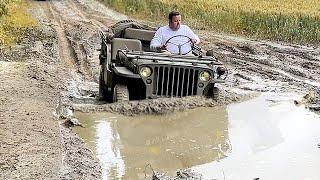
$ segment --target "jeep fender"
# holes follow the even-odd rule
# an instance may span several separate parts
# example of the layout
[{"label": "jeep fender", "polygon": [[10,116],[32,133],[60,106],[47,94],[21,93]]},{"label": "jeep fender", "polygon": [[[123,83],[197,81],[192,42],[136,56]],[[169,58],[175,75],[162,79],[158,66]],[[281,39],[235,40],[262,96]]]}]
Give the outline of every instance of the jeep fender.
[{"label": "jeep fender", "polygon": [[115,66],[113,69],[115,74],[118,76],[122,77],[131,78],[138,79],[138,78],[140,79],[141,78],[139,74],[136,74],[131,71],[125,67],[119,66]]}]

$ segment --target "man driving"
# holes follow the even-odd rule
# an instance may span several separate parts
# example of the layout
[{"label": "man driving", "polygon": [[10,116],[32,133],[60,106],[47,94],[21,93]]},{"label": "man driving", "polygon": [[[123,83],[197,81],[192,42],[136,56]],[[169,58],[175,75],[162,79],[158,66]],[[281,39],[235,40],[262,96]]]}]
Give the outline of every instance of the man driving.
[{"label": "man driving", "polygon": [[181,20],[181,15],[178,11],[173,11],[169,13],[169,24],[165,26],[159,28],[156,32],[150,44],[150,49],[155,51],[166,50],[173,54],[180,54],[184,55],[187,54],[191,54],[193,44],[197,44],[201,43],[199,37],[195,34],[193,32],[187,25],[182,25]]}]

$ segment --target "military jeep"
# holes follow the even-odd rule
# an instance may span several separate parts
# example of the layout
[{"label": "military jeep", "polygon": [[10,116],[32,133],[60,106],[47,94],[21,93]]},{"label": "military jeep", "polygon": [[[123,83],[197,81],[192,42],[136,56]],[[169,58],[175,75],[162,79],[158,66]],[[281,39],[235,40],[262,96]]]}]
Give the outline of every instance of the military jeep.
[{"label": "military jeep", "polygon": [[102,40],[99,58],[101,67],[99,81],[99,96],[103,99],[113,102],[122,101],[148,99],[163,97],[205,96],[214,98],[217,96],[215,84],[224,82],[225,70],[223,64],[217,60],[213,55],[202,55],[202,50],[198,47],[194,46],[192,50],[195,55],[169,54],[161,52],[154,52],[149,49],[150,43],[156,30],[139,24],[133,21],[124,21],[118,23],[112,28],[113,34],[107,34],[101,33]]}]

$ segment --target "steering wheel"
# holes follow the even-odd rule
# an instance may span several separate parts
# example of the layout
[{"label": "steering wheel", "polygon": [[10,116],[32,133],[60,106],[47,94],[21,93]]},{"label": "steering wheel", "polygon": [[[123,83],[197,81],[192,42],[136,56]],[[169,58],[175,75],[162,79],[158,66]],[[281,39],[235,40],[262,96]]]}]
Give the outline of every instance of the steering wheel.
[{"label": "steering wheel", "polygon": [[[171,37],[165,42],[164,46],[165,45],[166,47],[168,43],[169,45],[169,43],[174,45],[178,47],[179,51],[179,55],[185,55],[191,52],[194,46],[194,43],[193,43],[191,38],[185,35],[176,35]],[[171,42],[172,40],[173,39],[178,37],[183,37],[187,38],[187,41],[186,42],[182,42],[178,44]],[[183,54],[182,53],[181,51],[181,47],[186,44],[189,43],[191,44],[191,49],[187,52]]]}]

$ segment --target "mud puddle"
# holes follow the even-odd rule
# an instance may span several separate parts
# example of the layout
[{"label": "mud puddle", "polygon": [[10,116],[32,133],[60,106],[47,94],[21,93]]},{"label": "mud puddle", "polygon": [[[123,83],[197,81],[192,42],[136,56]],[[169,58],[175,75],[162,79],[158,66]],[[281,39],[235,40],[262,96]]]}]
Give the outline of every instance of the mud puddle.
[{"label": "mud puddle", "polygon": [[[104,179],[144,179],[146,166],[150,164],[155,171],[167,172],[167,175],[174,175],[176,170],[190,168],[202,174],[204,179],[252,179],[256,178],[265,179],[320,179],[317,168],[320,164],[320,117],[301,106],[295,106],[293,100],[300,97],[294,94],[275,94],[265,93],[257,98],[244,102],[223,107],[201,108],[165,115],[150,115],[130,117],[111,113],[76,113],[77,118],[84,124],[85,128],[78,127],[74,129],[86,142],[88,146],[96,154],[102,165]],[[146,173],[151,176],[152,170],[147,167]]]}]

